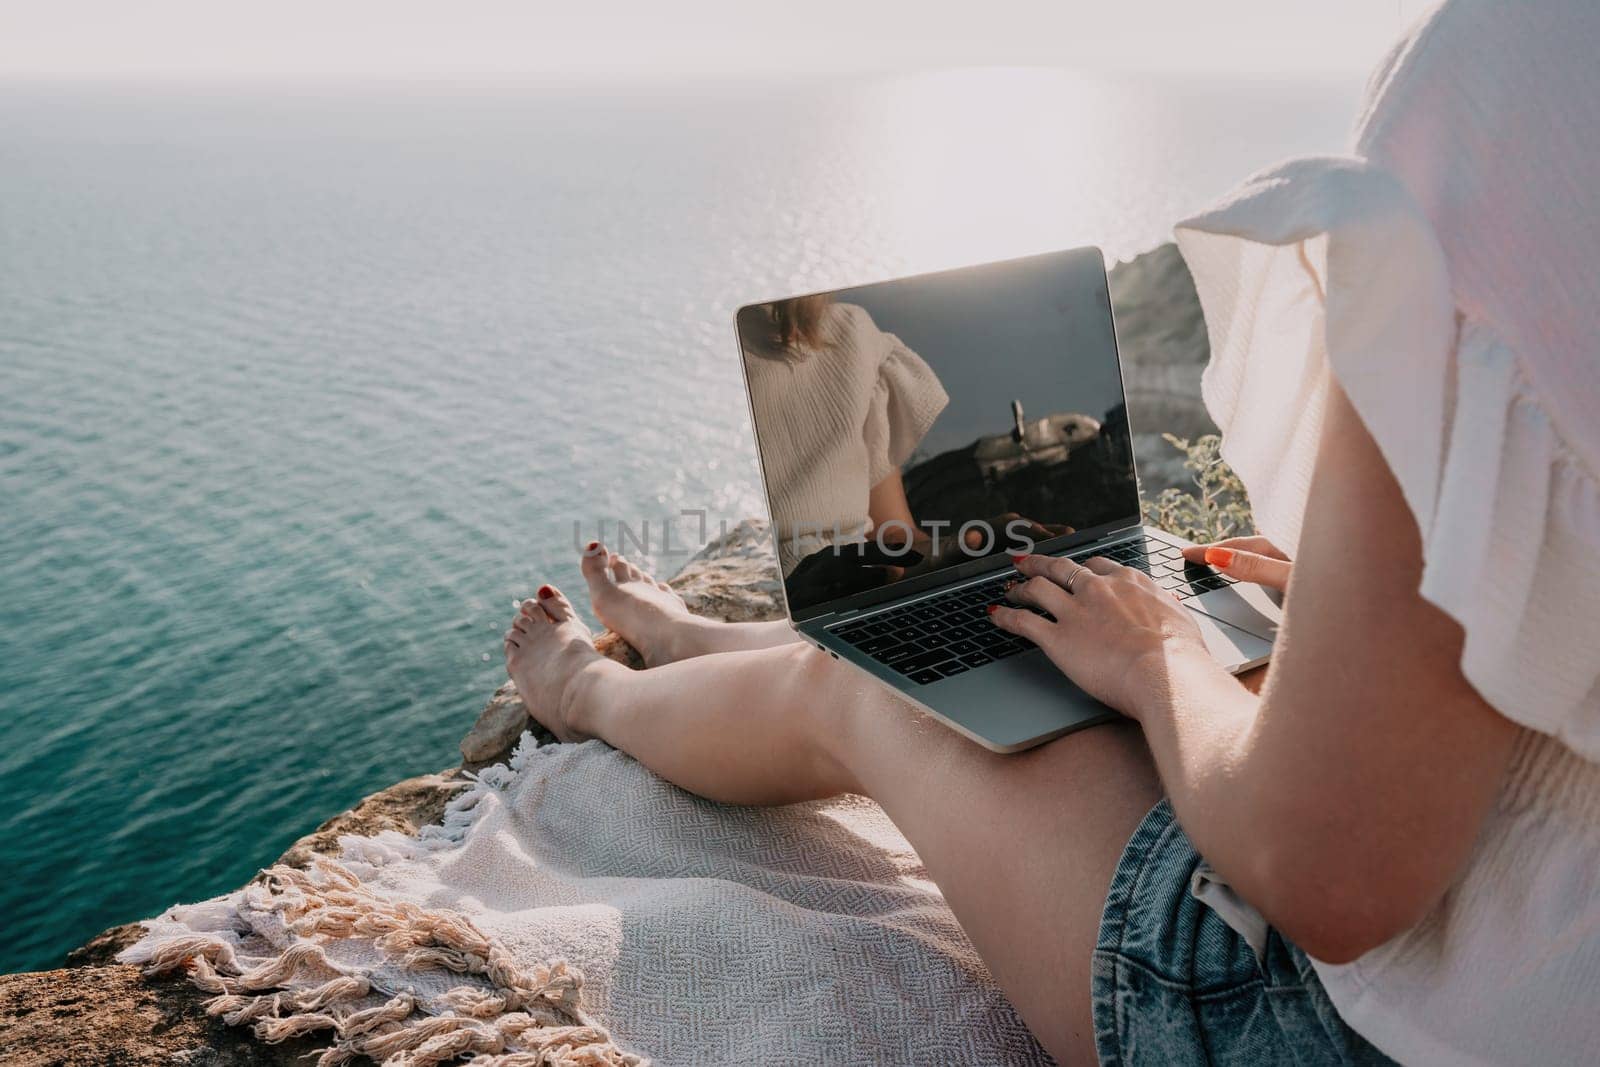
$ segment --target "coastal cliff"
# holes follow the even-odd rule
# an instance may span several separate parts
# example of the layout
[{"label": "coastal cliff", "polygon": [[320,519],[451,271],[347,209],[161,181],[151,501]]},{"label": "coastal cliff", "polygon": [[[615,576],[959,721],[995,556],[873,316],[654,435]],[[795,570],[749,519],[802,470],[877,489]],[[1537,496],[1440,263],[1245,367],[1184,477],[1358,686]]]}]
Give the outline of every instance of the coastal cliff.
[{"label": "coastal cliff", "polygon": [[[71,953],[60,970],[0,976],[0,1063],[36,1067],[47,1065],[290,1065],[319,1043],[312,1037],[269,1046],[206,1015],[200,1005],[207,996],[181,978],[145,979],[135,967],[114,963],[114,955],[140,936],[137,923],[109,929]],[[1192,282],[1175,246],[1165,245],[1112,269],[1110,280],[1127,387],[1128,411],[1145,496],[1186,481],[1181,457],[1159,438],[1162,431],[1192,437],[1215,430],[1199,399],[1199,376],[1208,357],[1205,328]],[[303,868],[316,854],[336,852],[341,835],[370,835],[389,828],[410,833],[441,818],[446,802],[467,783],[468,773],[507,759],[522,732],[532,728],[542,742],[552,740],[530,718],[509,682],[494,694],[460,744],[462,762],[454,768],[407,779],[371,795],[351,810],[335,815],[291,846],[276,862]],[[731,621],[770,619],[781,615],[778,574],[764,522],[746,521],[711,542],[670,581],[695,613]],[[637,668],[643,666],[635,651],[609,631],[596,638],[601,652]]]},{"label": "coastal cliff", "polygon": [[1163,432],[1192,440],[1218,430],[1201,401],[1200,380],[1210,354],[1205,323],[1191,276],[1176,246],[1168,243],[1111,269],[1108,283],[1115,316],[1133,444],[1143,496],[1152,501],[1167,487],[1193,488],[1190,476],[1183,468],[1185,456],[1162,439]]}]

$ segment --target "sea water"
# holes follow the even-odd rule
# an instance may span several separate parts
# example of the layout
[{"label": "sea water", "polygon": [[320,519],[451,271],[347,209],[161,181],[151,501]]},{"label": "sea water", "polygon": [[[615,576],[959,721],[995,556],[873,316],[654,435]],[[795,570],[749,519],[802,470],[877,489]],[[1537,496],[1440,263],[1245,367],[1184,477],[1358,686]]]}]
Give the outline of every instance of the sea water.
[{"label": "sea water", "polygon": [[[403,85],[12,83],[0,87],[0,905],[0,970],[48,967],[99,929],[236,887],[297,837],[375,788],[456,762],[455,745],[503,674],[500,642],[514,601],[547,579],[579,592],[575,543],[650,523],[649,561],[670,571],[701,529],[763,511],[730,323],[740,302],[1089,242],[1122,259],[1166,239],[1172,224],[1253,170],[1287,156],[1341,151],[1360,86],[1115,81],[1045,70],[963,70],[845,80],[648,84]],[[663,550],[660,524],[676,515],[675,541]]]}]

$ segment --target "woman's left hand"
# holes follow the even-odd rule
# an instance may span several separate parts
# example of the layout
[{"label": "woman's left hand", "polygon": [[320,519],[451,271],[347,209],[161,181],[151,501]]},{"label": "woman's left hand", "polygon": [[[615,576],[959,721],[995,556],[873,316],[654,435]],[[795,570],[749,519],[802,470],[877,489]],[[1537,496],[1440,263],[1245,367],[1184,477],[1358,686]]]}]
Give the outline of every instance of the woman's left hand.
[{"label": "woman's left hand", "polygon": [[1085,691],[1116,710],[1137,719],[1169,677],[1172,659],[1191,656],[1210,663],[1200,630],[1189,612],[1144,573],[1096,556],[1081,564],[1062,557],[1031,555],[1016,558],[1017,571],[1025,577],[1010,589],[1008,600],[1040,608],[1054,616],[1054,621],[1021,608],[1000,605],[990,606],[991,619],[998,627],[1036,643],[1058,668]]}]

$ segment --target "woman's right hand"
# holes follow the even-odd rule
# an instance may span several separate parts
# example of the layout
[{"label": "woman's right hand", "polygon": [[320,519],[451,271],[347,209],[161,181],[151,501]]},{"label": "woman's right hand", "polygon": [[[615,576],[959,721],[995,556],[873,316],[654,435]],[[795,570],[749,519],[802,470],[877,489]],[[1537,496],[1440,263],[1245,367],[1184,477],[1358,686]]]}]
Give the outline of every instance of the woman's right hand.
[{"label": "woman's right hand", "polygon": [[1224,539],[1208,545],[1189,546],[1181,551],[1187,562],[1205,564],[1232,578],[1284,591],[1288,584],[1293,562],[1289,557],[1264,537],[1249,536]]}]

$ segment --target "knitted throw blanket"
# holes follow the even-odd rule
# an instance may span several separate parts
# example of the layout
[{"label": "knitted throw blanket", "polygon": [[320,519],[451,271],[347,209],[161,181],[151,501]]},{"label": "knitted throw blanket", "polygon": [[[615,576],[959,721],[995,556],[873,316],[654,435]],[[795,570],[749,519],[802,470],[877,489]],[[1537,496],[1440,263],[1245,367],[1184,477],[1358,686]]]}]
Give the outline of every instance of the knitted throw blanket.
[{"label": "knitted throw blanket", "polygon": [[207,1010],[270,1041],[315,1031],[328,1037],[322,1067],[364,1056],[391,1065],[432,1065],[470,1056],[478,1067],[638,1064],[1048,1063],[988,974],[914,853],[878,807],[859,797],[761,810],[717,805],[684,793],[600,742],[536,747],[527,735],[510,764],[486,769],[450,805],[443,823],[410,837],[394,832],[342,839],[343,855],[306,871],[276,867],[239,892],[160,915],[122,959],[158,972],[183,968],[195,985],[214,994]]}]

